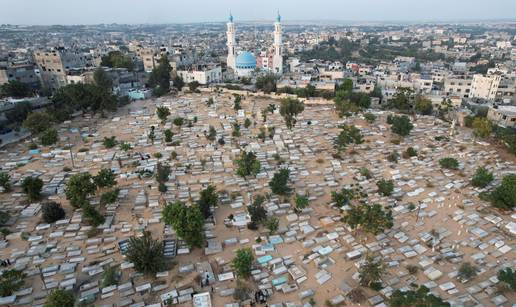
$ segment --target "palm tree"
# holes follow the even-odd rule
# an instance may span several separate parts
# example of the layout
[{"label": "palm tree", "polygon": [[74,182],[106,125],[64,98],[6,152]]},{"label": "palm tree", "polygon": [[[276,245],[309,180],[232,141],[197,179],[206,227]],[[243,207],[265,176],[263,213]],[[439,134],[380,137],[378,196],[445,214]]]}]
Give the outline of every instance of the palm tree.
[{"label": "palm tree", "polygon": [[10,296],[15,292],[19,290],[24,284],[24,279],[27,275],[21,271],[14,269],[11,270],[4,271],[0,277],[0,297]]},{"label": "palm tree", "polygon": [[165,269],[165,261],[163,253],[163,242],[158,240],[153,239],[150,232],[145,231],[142,237],[131,237],[129,240],[129,245],[126,254],[127,259],[134,264],[136,271],[143,273],[147,275],[152,275]]}]

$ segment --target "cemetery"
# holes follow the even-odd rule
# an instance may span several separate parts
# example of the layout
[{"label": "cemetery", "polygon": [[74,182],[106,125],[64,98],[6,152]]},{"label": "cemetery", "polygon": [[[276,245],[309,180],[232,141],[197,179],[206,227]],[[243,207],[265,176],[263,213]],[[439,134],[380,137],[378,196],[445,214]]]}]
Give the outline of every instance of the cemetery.
[{"label": "cemetery", "polygon": [[[387,306],[396,290],[407,291],[423,286],[452,306],[510,306],[516,302],[516,293],[501,284],[499,271],[516,267],[516,212],[495,208],[483,195],[501,185],[505,176],[516,173],[516,158],[478,140],[468,131],[431,116],[410,116],[413,127],[406,137],[391,132],[387,111],[369,111],[377,117],[372,123],[361,114],[340,118],[332,105],[305,103],[303,111],[295,114],[291,129],[287,126],[280,100],[243,93],[238,107],[234,102],[236,96],[228,92],[205,91],[136,101],[105,117],[85,115],[58,125],[59,143],[30,150],[31,139],[1,148],[0,159],[1,171],[9,174],[10,188],[1,187],[0,211],[8,214],[0,242],[1,271],[15,270],[23,273],[23,282],[1,291],[0,306],[43,306],[55,289],[69,290],[83,306],[338,306],[348,305]],[[482,188],[470,183],[480,165],[493,175],[493,180]],[[355,137],[341,148],[334,146],[341,130],[356,127],[362,139]],[[40,178],[42,185],[39,193],[34,193],[26,178]],[[447,169],[440,160],[452,157],[459,165]],[[375,277],[367,267],[379,268]],[[409,146],[416,154],[404,154]]]}]

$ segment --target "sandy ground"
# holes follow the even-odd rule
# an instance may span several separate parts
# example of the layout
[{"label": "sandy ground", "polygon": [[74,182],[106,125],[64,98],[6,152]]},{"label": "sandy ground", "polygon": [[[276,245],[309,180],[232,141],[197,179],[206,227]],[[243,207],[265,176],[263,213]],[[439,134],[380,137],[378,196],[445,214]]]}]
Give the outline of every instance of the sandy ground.
[{"label": "sandy ground", "polygon": [[[307,106],[292,133],[287,130],[279,114],[268,114],[267,125],[276,127],[283,140],[290,139],[282,154],[292,166],[310,171],[308,176],[299,178],[291,184],[295,190],[308,190],[316,199],[310,203],[309,223],[317,229],[307,237],[320,237],[344,225],[340,222],[324,227],[320,222],[320,218],[341,216],[339,210],[329,206],[332,192],[345,185],[357,182],[357,170],[363,166],[371,170],[373,177],[364,187],[374,190],[376,179],[391,179],[393,170],[398,170],[403,178],[416,180],[414,186],[395,186],[407,192],[423,186],[425,192],[413,197],[404,196],[401,200],[380,196],[374,191],[370,191],[370,201],[389,206],[412,203],[417,204],[433,192],[445,198],[443,202],[431,201],[423,212],[437,211],[435,216],[417,218],[417,211],[395,214],[395,230],[388,233],[387,247],[393,247],[397,252],[387,256],[385,260],[397,260],[401,265],[387,270],[384,281],[397,277],[401,280],[392,288],[400,288],[415,276],[417,284],[429,281],[421,270],[414,276],[407,274],[406,265],[418,265],[421,257],[405,258],[397,249],[418,238],[420,233],[442,229],[448,230],[450,235],[442,240],[440,247],[453,246],[464,255],[462,262],[471,261],[471,255],[478,253],[480,249],[461,245],[474,236],[467,231],[466,219],[456,222],[452,218],[457,210],[464,210],[464,216],[478,213],[480,217],[490,214],[502,217],[505,222],[510,221],[510,216],[492,209],[479,199],[470,185],[466,184],[460,189],[445,189],[444,185],[453,180],[462,180],[467,183],[478,165],[487,165],[495,171],[495,176],[498,181],[503,172],[514,171],[514,157],[475,143],[469,137],[470,131],[460,128],[450,142],[435,142],[435,135],[448,135],[447,124],[436,123],[432,118],[419,118],[410,136],[395,145],[390,140],[396,138],[389,131],[384,114],[372,125],[359,118],[340,119],[328,106]],[[62,126],[60,146],[72,142],[75,165],[74,169],[68,152],[63,152],[57,164],[36,154],[28,164],[10,171],[14,179],[34,171],[43,173],[42,178],[46,182],[65,167],[73,168],[73,172],[90,171],[93,175],[102,167],[119,167],[118,156],[122,158],[122,174],[134,171],[131,158],[120,150],[112,161],[85,159],[92,151],[97,158],[111,152],[98,143],[105,137],[116,136],[117,140],[131,142],[135,147],[128,153],[138,160],[138,152],[151,155],[159,151],[174,170],[181,169],[185,161],[207,161],[204,167],[194,166],[195,174],[189,172],[169,182],[170,190],[163,196],[168,200],[178,197],[179,190],[173,188],[176,184],[188,186],[194,199],[206,182],[216,181],[217,190],[240,191],[247,205],[251,189],[253,194],[268,194],[267,179],[256,180],[248,186],[225,186],[221,178],[236,178],[235,172],[213,173],[211,151],[204,150],[210,143],[201,132],[211,125],[225,135],[226,146],[214,145],[224,156],[233,157],[232,151],[238,141],[231,138],[231,129],[223,132],[221,123],[228,125],[235,115],[230,95],[215,96],[215,107],[207,107],[204,102],[209,97],[205,94],[189,94],[183,97],[141,101],[122,108],[109,118],[80,118]],[[136,234],[144,227],[152,232],[155,238],[163,238],[164,224],[148,224],[148,219],[159,215],[160,208],[149,208],[136,212],[133,205],[137,194],[143,189],[151,200],[161,198],[153,178],[127,180],[118,178],[118,187],[129,190],[128,196],[119,201],[114,221],[114,232],[98,234],[98,238],[116,237],[114,243],[102,243],[99,247],[108,247],[107,251],[88,254],[86,240],[73,237],[52,239],[47,236],[59,228],[55,225],[47,229],[38,231],[34,228],[41,223],[41,217],[19,218],[11,228],[33,235],[42,235],[43,239],[38,243],[53,246],[62,254],[71,246],[79,247],[85,260],[79,263],[76,271],[77,285],[98,279],[99,275],[91,277],[81,272],[82,268],[111,258],[117,264],[124,260],[115,243]],[[120,284],[132,280],[135,287],[150,281],[154,285],[164,283],[168,285],[167,290],[131,296],[135,302],[143,301],[147,304],[159,301],[159,295],[174,288],[183,289],[192,286],[199,292],[212,290],[208,287],[202,290],[194,280],[196,272],[183,276],[178,273],[179,265],[209,261],[214,268],[216,263],[230,263],[236,249],[254,244],[260,233],[265,240],[267,233],[262,228],[260,232],[225,227],[222,221],[231,214],[245,209],[233,209],[227,205],[220,205],[215,212],[216,225],[213,231],[220,242],[230,238],[247,239],[250,243],[223,247],[223,252],[206,257],[202,249],[194,249],[190,254],[177,256],[167,277],[154,279],[135,276],[133,270],[124,270]],[[320,305],[341,293],[339,286],[344,281],[355,288],[359,283],[351,277],[357,272],[355,262],[345,259],[345,253],[352,250],[352,246],[343,240],[342,235],[336,240],[322,244],[337,247],[329,256],[337,263],[325,269],[332,274],[332,279],[321,286],[313,277],[319,270],[313,262],[306,265],[302,263],[303,256],[311,254],[311,248],[304,248],[301,241],[278,245],[272,256],[292,256],[298,266],[307,272],[308,280],[301,284],[298,291],[287,294],[276,292],[267,303],[299,302],[298,293],[306,289],[315,289],[314,300]],[[435,292],[445,299],[451,299],[466,293],[466,289],[495,275],[501,263],[514,263],[514,250],[495,258],[493,245],[485,249],[486,257],[481,274],[464,285],[449,275],[461,265],[443,260],[431,265],[444,273],[437,283],[453,282],[459,291],[452,296],[436,287]],[[339,131],[337,123],[352,123],[360,127],[365,135],[365,142],[342,154],[341,169],[333,170],[331,162],[334,151],[331,140]],[[239,141],[246,143],[260,142],[256,137],[262,124],[260,110],[271,103],[279,103],[270,99],[248,98],[243,100],[242,106],[255,124],[248,129],[243,127]],[[177,99],[191,101],[175,110],[163,126],[154,114],[156,103],[169,102]],[[421,160],[402,159],[396,164],[386,161],[386,155],[395,149],[401,154],[409,145],[417,148],[430,166],[421,164]],[[481,218],[475,225],[490,233],[482,242],[497,238],[514,247],[515,239]],[[17,213],[26,201],[16,186],[12,193],[0,195],[1,205]],[[1,164],[27,154],[28,142],[8,146],[0,155]],[[199,131],[191,132],[189,128],[171,126],[171,120],[186,109],[190,110],[189,117],[197,116],[198,121],[192,125]],[[438,165],[438,159],[447,156],[455,157],[465,166],[462,171],[442,172]],[[9,257],[14,252],[28,250],[30,243],[22,239],[12,239],[0,253],[1,258]],[[160,140],[161,132],[169,126],[181,141],[181,146],[167,148]],[[41,276],[37,274],[28,278],[27,285],[33,286],[33,297],[45,296]],[[62,261],[53,257],[57,252],[51,252],[41,256],[43,268]],[[157,140],[154,145],[137,141],[146,138],[152,124],[156,127]],[[211,296],[213,305],[220,306],[235,301],[232,297],[221,297],[216,294]],[[103,300],[97,299],[95,305],[115,304],[122,299],[115,290],[115,295]],[[55,200],[63,204],[69,218],[75,211],[63,196],[52,196]],[[360,233],[355,240],[364,245],[378,241],[374,236]],[[324,183],[328,168],[340,186],[330,187]],[[237,286],[234,280],[214,284],[214,291]],[[488,295],[481,292],[474,297],[485,306],[493,305]],[[403,231],[410,239],[402,244],[392,237],[396,231]],[[261,151],[277,150],[276,144],[261,144]],[[434,252],[430,247],[423,255],[429,258],[438,253],[439,247]],[[296,161],[289,161],[289,150],[302,158]],[[79,129],[86,137],[82,138],[75,132],[70,132],[69,127]],[[64,279],[64,274],[57,274],[49,278],[59,281]],[[310,183],[322,187],[322,191],[313,192]],[[515,294],[504,293],[509,301],[516,301]],[[472,200],[475,205],[463,207],[464,199]],[[168,158],[173,150],[179,155],[176,161]],[[288,226],[285,216],[280,216],[280,226]],[[364,289],[368,298],[378,293],[372,290]],[[83,226],[75,235],[85,234],[88,228]],[[124,222],[130,224],[130,231],[122,231]],[[275,168],[280,167],[269,157],[269,165]],[[209,112],[215,112],[223,117],[210,117]],[[50,152],[52,148],[40,148],[43,153]],[[197,143],[197,148],[188,147],[189,143]],[[341,234],[355,234],[344,229]],[[249,281],[249,287],[254,288],[256,284]],[[138,115],[130,114],[134,111],[141,111]],[[28,267],[38,267],[29,262]]]}]

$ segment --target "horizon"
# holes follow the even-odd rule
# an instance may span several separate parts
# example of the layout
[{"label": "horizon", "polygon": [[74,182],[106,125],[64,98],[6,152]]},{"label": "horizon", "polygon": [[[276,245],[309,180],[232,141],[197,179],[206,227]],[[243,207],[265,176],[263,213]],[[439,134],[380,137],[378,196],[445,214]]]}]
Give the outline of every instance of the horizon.
[{"label": "horizon", "polygon": [[316,4],[307,0],[263,0],[262,5],[250,5],[237,0],[226,0],[212,1],[202,0],[174,3],[174,1],[156,0],[148,0],[144,5],[136,0],[113,0],[109,1],[93,0],[86,2],[73,2],[65,0],[48,0],[44,1],[34,0],[0,0],[0,5],[5,8],[0,13],[0,19],[3,25],[38,26],[60,25],[65,26],[116,24],[120,25],[159,24],[188,24],[225,22],[231,10],[236,23],[273,21],[278,9],[286,25],[290,22],[381,23],[448,23],[461,22],[516,21],[516,1],[508,0],[457,0],[452,2],[444,0],[422,0],[415,3],[411,0],[365,0],[358,3],[349,3],[339,0],[321,0]]}]

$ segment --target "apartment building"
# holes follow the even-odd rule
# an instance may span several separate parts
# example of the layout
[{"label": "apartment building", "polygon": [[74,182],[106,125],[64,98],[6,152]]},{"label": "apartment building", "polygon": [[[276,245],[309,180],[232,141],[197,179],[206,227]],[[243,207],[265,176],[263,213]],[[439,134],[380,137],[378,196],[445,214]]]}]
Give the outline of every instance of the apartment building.
[{"label": "apartment building", "polygon": [[494,100],[496,96],[500,82],[501,78],[499,74],[496,74],[484,76],[480,74],[474,74],[471,87],[471,93],[470,97],[475,98],[479,98],[489,100]]},{"label": "apartment building", "polygon": [[67,49],[59,47],[61,48],[55,48],[48,51],[34,51],[34,60],[39,70],[43,85],[52,91],[58,90],[58,88],[67,84],[67,73],[71,70],[92,66],[92,59],[91,55],[81,52]]},{"label": "apartment building", "polygon": [[470,96],[472,82],[472,78],[467,75],[453,75],[444,79],[444,90],[447,96],[452,96],[456,95],[465,98],[471,97]]},{"label": "apartment building", "polygon": [[507,127],[516,127],[516,106],[493,106],[488,109],[487,118],[494,122],[500,126]]}]

